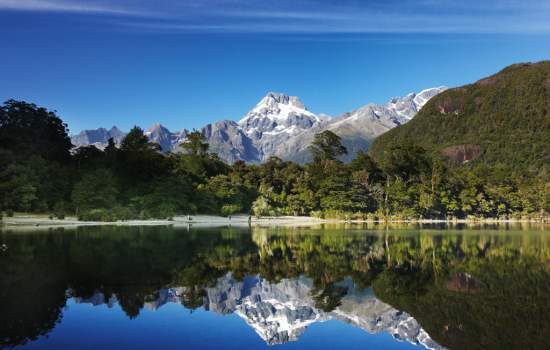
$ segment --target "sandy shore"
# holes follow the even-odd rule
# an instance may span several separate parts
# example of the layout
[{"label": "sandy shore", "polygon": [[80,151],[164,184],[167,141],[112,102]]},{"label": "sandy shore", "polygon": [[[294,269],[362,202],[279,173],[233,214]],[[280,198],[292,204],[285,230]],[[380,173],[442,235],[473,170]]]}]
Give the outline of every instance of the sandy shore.
[{"label": "sandy shore", "polygon": [[236,226],[290,226],[294,227],[324,224],[363,224],[367,223],[374,224],[380,223],[385,224],[389,223],[394,224],[467,224],[471,225],[498,224],[532,224],[545,226],[550,224],[529,220],[498,220],[494,219],[476,220],[397,220],[388,222],[384,221],[343,220],[335,219],[321,219],[312,217],[298,216],[260,217],[261,218],[251,217],[244,215],[235,215],[230,218],[226,217],[206,215],[177,216],[172,220],[133,220],[110,222],[88,221],[78,221],[76,217],[68,217],[63,220],[55,219],[50,219],[47,215],[24,214],[17,214],[13,217],[4,217],[2,221],[2,226],[8,228],[37,228],[60,227],[93,226],[115,225],[120,226],[187,226],[191,225],[195,227]]},{"label": "sandy shore", "polygon": [[74,226],[102,226],[106,225],[129,226],[158,226],[162,225],[185,226],[189,225],[198,226],[225,226],[230,225],[241,226],[256,225],[297,226],[305,226],[328,222],[327,220],[310,217],[298,217],[290,216],[251,218],[245,215],[239,215],[227,217],[203,215],[181,216],[177,216],[172,220],[132,220],[111,222],[89,221],[78,221],[76,217],[67,217],[63,220],[55,219],[51,219],[47,216],[39,215],[26,215],[20,214],[13,217],[3,217],[2,224],[6,227],[51,227]]}]

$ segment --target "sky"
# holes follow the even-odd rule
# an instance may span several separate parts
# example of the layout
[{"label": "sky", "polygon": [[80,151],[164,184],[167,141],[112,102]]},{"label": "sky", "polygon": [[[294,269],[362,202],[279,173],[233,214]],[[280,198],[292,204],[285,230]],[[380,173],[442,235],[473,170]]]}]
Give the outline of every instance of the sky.
[{"label": "sky", "polygon": [[269,90],[299,96],[311,111],[337,116],[371,102],[382,103],[394,97],[436,86],[460,86],[497,72],[509,64],[550,59],[550,0],[388,0],[384,1],[308,0],[0,0],[0,100],[24,100],[56,111],[68,123],[71,134],[89,128],[117,126],[125,131],[135,125],[145,128],[158,122],[173,130],[198,128],[210,122],[225,119],[240,120]]}]

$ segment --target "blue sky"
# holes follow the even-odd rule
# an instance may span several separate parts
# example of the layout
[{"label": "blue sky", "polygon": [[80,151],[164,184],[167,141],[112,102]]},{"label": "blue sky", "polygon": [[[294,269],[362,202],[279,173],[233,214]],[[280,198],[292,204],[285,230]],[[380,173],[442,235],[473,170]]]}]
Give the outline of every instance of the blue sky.
[{"label": "blue sky", "polygon": [[109,127],[115,124],[125,130],[136,124],[146,127],[158,121],[173,130],[198,127],[215,120],[228,119],[238,120],[269,90],[299,95],[312,112],[337,115],[370,102],[383,102],[392,97],[438,85],[458,86],[491,74],[512,63],[550,59],[550,1],[540,0],[463,1],[440,0],[333,1],[293,0],[264,1],[252,0],[119,0],[0,0],[0,100],[23,99],[56,110],[74,133],[84,128]]}]

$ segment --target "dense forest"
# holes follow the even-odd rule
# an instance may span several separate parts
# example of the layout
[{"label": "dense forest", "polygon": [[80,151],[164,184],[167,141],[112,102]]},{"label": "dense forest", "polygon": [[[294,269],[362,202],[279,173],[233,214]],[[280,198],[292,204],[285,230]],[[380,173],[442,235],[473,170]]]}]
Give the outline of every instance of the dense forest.
[{"label": "dense forest", "polygon": [[91,146],[73,149],[66,124],[53,112],[25,102],[9,100],[0,107],[0,209],[10,216],[14,211],[48,213],[59,218],[74,214],[81,220],[123,220],[135,218],[170,218],[179,214],[208,213],[226,215],[244,213],[256,215],[308,215],[327,218],[389,220],[393,219],[516,218],[542,219],[550,213],[550,62],[542,64],[513,66],[496,75],[472,85],[447,91],[431,100],[411,122],[392,130],[378,139],[368,153],[360,152],[349,164],[339,160],[347,151],[336,134],[326,130],[316,136],[310,147],[313,162],[302,165],[273,157],[260,165],[242,163],[226,164],[213,154],[200,131],[191,132],[178,153],[161,153],[159,145],[150,142],[141,128],[135,126],[118,146],[112,140],[104,150]]}]

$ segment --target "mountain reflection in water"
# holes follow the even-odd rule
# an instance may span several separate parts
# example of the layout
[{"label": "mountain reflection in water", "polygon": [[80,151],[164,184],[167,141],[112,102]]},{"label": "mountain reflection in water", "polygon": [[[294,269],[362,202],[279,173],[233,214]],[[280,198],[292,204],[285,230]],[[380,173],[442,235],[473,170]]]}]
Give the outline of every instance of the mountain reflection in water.
[{"label": "mountain reflection in water", "polygon": [[[274,345],[298,340],[310,324],[335,319],[348,323],[371,333],[387,332],[398,340],[403,340],[416,344],[421,344],[430,349],[440,349],[443,348],[434,342],[413,317],[382,302],[374,296],[371,289],[356,290],[352,280],[348,278],[339,285],[347,291],[340,301],[340,305],[330,312],[317,308],[312,295],[312,280],[307,278],[285,279],[277,283],[272,283],[258,276],[250,276],[238,281],[229,272],[226,276],[219,278],[215,286],[205,288],[205,295],[203,299],[203,307],[207,310],[220,314],[234,313],[245,320],[267,344]],[[181,303],[187,291],[186,287],[163,288],[154,296],[149,297],[143,306],[150,310],[156,310],[168,303]],[[98,292],[88,298],[75,298],[75,303],[89,303],[95,306],[106,304],[111,307],[118,301],[114,295],[107,299],[103,293]]]},{"label": "mountain reflection in water", "polygon": [[[10,248],[0,254],[0,347],[30,346],[44,335],[55,335],[55,329],[65,321],[63,317],[67,301],[120,307],[130,319],[139,318],[143,309],[155,310],[168,303],[176,303],[188,310],[203,309],[219,314],[237,314],[269,345],[298,341],[310,325],[332,319],[346,323],[372,334],[387,333],[396,339],[429,348],[474,349],[550,349],[550,234],[543,230],[522,230],[352,229],[225,228],[188,230],[169,227],[83,227],[78,229],[29,232],[2,232],[0,240]],[[84,338],[89,330],[80,330]]]}]

